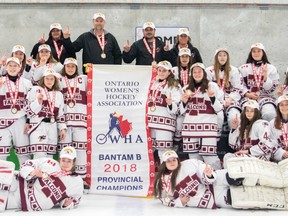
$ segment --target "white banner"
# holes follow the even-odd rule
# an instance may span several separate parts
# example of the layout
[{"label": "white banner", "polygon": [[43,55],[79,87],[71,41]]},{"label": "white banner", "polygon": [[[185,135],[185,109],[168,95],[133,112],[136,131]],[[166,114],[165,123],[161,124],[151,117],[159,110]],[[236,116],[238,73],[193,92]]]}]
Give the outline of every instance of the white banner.
[{"label": "white banner", "polygon": [[150,196],[153,188],[154,170],[153,154],[151,140],[149,132],[146,126],[147,121],[146,116],[147,107],[146,105],[149,85],[151,78],[151,66],[115,65],[93,65],[93,71],[88,74],[88,111],[87,115],[88,135],[88,181],[90,184],[90,193],[114,195],[139,196]]}]

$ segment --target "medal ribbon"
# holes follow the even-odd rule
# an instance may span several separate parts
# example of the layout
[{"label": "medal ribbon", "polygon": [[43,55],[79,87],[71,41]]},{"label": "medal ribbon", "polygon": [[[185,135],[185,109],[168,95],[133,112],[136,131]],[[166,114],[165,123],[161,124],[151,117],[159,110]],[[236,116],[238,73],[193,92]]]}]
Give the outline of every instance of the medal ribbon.
[{"label": "medal ribbon", "polygon": [[65,46],[61,45],[60,51],[59,48],[56,41],[54,39],[53,42],[57,55],[58,59],[60,60],[61,55],[64,48],[64,47]]},{"label": "medal ribbon", "polygon": [[52,102],[50,96],[50,95],[46,87],[45,86],[44,91],[45,92],[48,102],[48,103],[50,110],[52,116],[54,116],[54,110],[56,98],[56,93],[53,89],[53,95]]},{"label": "medal ribbon", "polygon": [[18,98],[19,86],[19,79],[18,77],[16,81],[15,94],[13,94],[11,83],[11,82],[8,77],[7,75],[6,77],[6,81],[8,90],[11,98],[13,108],[16,104],[17,98]]},{"label": "medal ribbon", "polygon": [[225,84],[226,80],[226,76],[224,75],[221,83],[221,78],[220,81],[220,87],[223,92],[224,92]]},{"label": "medal ribbon", "polygon": [[167,182],[166,182],[163,174],[161,177],[162,185],[162,189],[168,194],[170,190],[170,185],[171,181],[172,171],[168,176]]},{"label": "medal ribbon", "polygon": [[95,34],[99,44],[102,51],[102,53],[104,53],[105,43],[104,31],[103,30],[101,37],[101,38],[97,35]]},{"label": "medal ribbon", "polygon": [[188,69],[184,70],[185,69],[181,68],[181,73],[180,71],[181,74],[182,86],[184,86],[188,85]]},{"label": "medal ribbon", "polygon": [[256,68],[254,64],[252,62],[252,69],[254,77],[255,82],[257,86],[258,90],[260,90],[261,78],[262,78],[263,72],[264,64],[261,64],[260,68],[259,75],[257,75]]},{"label": "medal ribbon", "polygon": [[74,85],[73,94],[72,92],[70,84],[70,82],[66,76],[64,78],[66,85],[68,89],[69,98],[73,100],[76,92],[77,86],[77,77],[74,78]]},{"label": "medal ribbon", "polygon": [[148,52],[152,55],[153,61],[155,61],[156,53],[156,40],[157,39],[153,38],[153,43],[152,41],[153,46],[152,47],[152,51],[148,44],[145,37],[144,39],[143,37],[143,41],[145,45]]},{"label": "medal ribbon", "polygon": [[[158,95],[158,94],[163,88],[166,84],[166,80],[163,81],[157,84],[157,85],[154,89],[153,87],[152,95],[152,99],[154,105],[156,103],[156,99]],[[154,84],[156,82],[155,80]]]}]

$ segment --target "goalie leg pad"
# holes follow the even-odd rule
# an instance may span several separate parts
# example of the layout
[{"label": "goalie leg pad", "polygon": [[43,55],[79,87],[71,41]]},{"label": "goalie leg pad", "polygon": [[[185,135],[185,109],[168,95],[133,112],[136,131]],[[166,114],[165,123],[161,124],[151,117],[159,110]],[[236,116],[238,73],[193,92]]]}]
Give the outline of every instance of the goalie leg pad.
[{"label": "goalie leg pad", "polygon": [[271,162],[261,160],[257,158],[252,158],[245,157],[241,158],[232,158],[227,161],[227,167],[230,178],[245,178],[243,181],[243,185],[250,186],[254,186],[258,184],[265,186],[280,188],[284,187],[283,186],[283,180],[281,172],[278,164]]},{"label": "goalie leg pad", "polygon": [[280,188],[273,188],[261,186],[256,186],[252,187],[246,186],[239,186],[237,187],[230,187],[232,200],[232,207],[234,208],[247,209],[270,209],[285,210],[287,207],[287,203],[286,205],[285,198],[284,189]]}]

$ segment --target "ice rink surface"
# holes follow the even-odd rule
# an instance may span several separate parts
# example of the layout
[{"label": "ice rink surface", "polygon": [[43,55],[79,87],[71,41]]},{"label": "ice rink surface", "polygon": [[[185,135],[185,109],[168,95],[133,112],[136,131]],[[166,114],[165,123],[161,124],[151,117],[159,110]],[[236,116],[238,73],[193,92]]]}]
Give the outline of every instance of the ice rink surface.
[{"label": "ice rink surface", "polygon": [[288,211],[268,210],[249,210],[227,209],[217,209],[213,210],[209,209],[191,208],[188,207],[184,208],[173,208],[164,206],[157,200],[150,198],[144,198],[124,197],[118,196],[96,195],[89,194],[83,196],[80,204],[77,209],[67,210],[61,210],[60,208],[56,208],[40,212],[24,212],[17,210],[8,210],[1,214],[6,216],[17,215],[30,215],[53,216],[115,216],[176,216],[183,215],[191,216],[195,215],[200,216],[261,216],[283,216],[288,215]]}]

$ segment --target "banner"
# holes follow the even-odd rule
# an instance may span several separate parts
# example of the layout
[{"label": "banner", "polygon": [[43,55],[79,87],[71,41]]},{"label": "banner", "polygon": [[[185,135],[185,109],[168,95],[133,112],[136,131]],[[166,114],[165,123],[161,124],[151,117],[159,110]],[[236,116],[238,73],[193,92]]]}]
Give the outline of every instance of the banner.
[{"label": "banner", "polygon": [[150,196],[152,193],[154,177],[154,164],[152,146],[149,130],[147,128],[146,105],[149,86],[151,78],[151,66],[119,65],[93,65],[93,70],[88,75],[88,89],[87,120],[88,142],[87,160],[88,182],[90,185],[90,193],[113,195],[136,196]]}]

